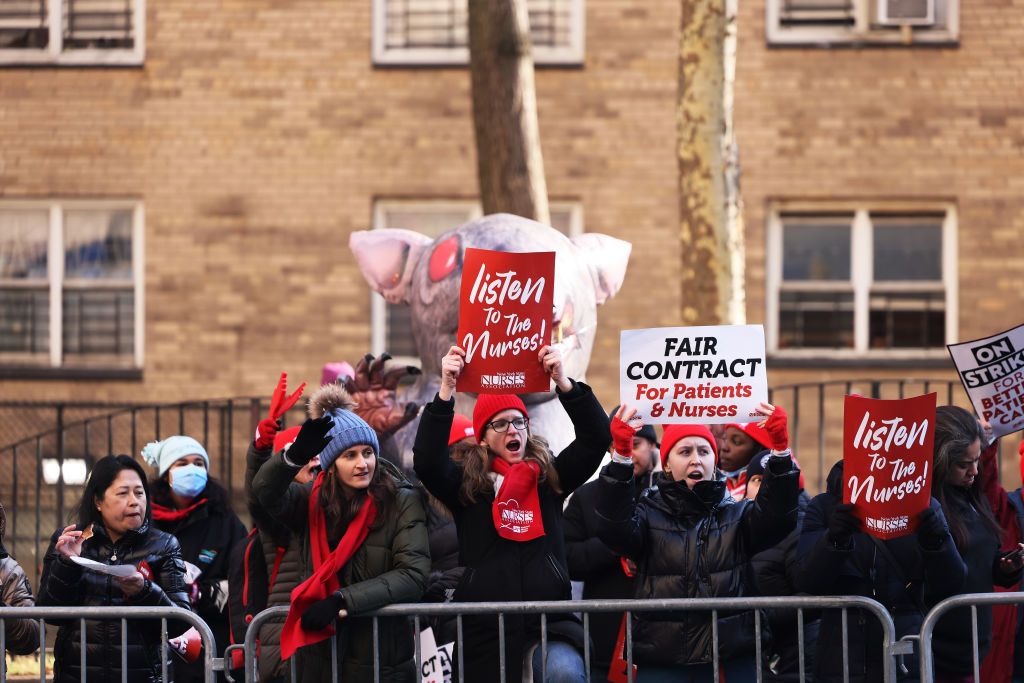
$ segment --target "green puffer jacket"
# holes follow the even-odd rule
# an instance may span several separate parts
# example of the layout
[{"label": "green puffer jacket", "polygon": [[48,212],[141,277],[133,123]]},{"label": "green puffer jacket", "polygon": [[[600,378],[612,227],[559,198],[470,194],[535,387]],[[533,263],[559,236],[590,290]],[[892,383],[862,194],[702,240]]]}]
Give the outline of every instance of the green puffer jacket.
[{"label": "green puffer jacket", "polygon": [[[398,469],[384,459],[376,461],[397,484],[396,500],[380,512],[366,539],[340,573],[341,589],[349,616],[338,623],[337,656],[342,681],[373,681],[373,640],[372,621],[358,616],[393,603],[417,602],[421,598],[430,569],[430,560],[425,511],[420,497]],[[266,511],[288,525],[294,533],[292,543],[299,543],[302,581],[313,573],[307,508],[313,485],[291,483],[298,468],[288,465],[278,453],[263,465],[253,481],[253,491]],[[417,680],[414,662],[414,634],[410,620],[405,617],[379,620],[380,680],[387,682],[412,682]],[[296,654],[297,681],[332,681],[330,640],[298,650]]]}]

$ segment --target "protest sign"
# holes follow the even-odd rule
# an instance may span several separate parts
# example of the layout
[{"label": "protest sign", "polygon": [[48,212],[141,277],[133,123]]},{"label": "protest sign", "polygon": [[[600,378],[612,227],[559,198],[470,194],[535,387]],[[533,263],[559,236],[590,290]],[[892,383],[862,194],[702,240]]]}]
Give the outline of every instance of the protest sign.
[{"label": "protest sign", "polygon": [[620,403],[635,407],[646,423],[661,424],[747,422],[763,420],[764,416],[757,413],[757,405],[768,400],[765,366],[765,347],[763,327],[759,325],[738,325],[734,326],[672,327],[622,331],[620,339]]},{"label": "protest sign", "polygon": [[550,342],[553,300],[555,252],[511,253],[468,248],[465,252],[461,290],[457,343],[466,353],[466,364],[457,382],[457,390],[481,393],[521,393],[550,391],[550,381],[538,359],[538,351]]},{"label": "protest sign", "polygon": [[991,424],[994,438],[1024,429],[1024,324],[993,336],[953,345],[947,347],[963,384],[978,415]]},{"label": "protest sign", "polygon": [[919,513],[928,507],[930,502],[936,399],[936,393],[899,400],[882,400],[846,395],[844,406],[844,487],[843,502],[854,504],[854,515],[861,520],[866,532],[881,539],[892,539],[916,530]]},{"label": "protest sign", "polygon": [[426,627],[420,634],[421,683],[451,683],[452,677],[452,654],[454,647],[454,643],[449,643],[443,646],[438,646],[431,627]]}]

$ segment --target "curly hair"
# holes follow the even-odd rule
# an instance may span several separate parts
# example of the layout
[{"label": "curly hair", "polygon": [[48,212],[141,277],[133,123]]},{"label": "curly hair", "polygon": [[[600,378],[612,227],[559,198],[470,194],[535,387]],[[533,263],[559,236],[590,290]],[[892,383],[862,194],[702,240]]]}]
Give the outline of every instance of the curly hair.
[{"label": "curly hair", "polygon": [[[493,458],[497,457],[485,444],[472,444],[459,441],[452,448],[451,459],[462,466],[463,474],[459,495],[461,500],[467,504],[474,504],[479,495],[494,494],[493,483],[489,475]],[[546,439],[530,434],[526,440],[524,460],[536,462],[540,467],[539,483],[546,483],[560,495],[561,489],[557,471],[554,466],[554,460]]]}]

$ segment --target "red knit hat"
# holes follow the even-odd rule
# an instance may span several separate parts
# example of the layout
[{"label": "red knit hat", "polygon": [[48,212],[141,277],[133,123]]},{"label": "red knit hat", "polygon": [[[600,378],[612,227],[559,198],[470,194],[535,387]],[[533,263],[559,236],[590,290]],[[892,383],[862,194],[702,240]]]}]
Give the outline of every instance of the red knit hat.
[{"label": "red knit hat", "polygon": [[706,425],[694,424],[673,424],[665,427],[661,443],[661,461],[664,469],[668,455],[676,443],[684,438],[692,436],[703,438],[708,442],[715,457],[715,463],[718,464],[718,449],[715,437]]},{"label": "red knit hat", "polygon": [[745,424],[733,423],[729,423],[725,425],[726,429],[732,427],[744,433],[758,443],[765,449],[771,449],[771,439],[766,429],[757,422],[750,422]]},{"label": "red knit hat", "polygon": [[279,431],[275,436],[273,444],[273,452],[276,453],[282,450],[287,445],[293,442],[296,438],[301,428],[299,425]]},{"label": "red knit hat", "polygon": [[450,432],[448,445],[449,447],[461,440],[467,437],[474,437],[473,423],[469,418],[461,414],[455,414]]},{"label": "red knit hat", "polygon": [[528,413],[524,404],[518,396],[511,394],[482,394],[478,398],[474,408],[472,423],[475,439],[481,439],[485,430],[485,426],[493,416],[507,409],[515,409],[520,411],[523,415],[528,417]]}]

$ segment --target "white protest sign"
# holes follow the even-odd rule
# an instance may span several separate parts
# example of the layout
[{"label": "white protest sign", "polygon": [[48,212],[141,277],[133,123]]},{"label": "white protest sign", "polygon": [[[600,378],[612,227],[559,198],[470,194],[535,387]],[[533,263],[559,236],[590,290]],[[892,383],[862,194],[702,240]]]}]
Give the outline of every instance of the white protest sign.
[{"label": "white protest sign", "polygon": [[989,337],[952,345],[947,347],[964,386],[978,415],[991,424],[995,438],[1024,429],[1024,324]]},{"label": "white protest sign", "polygon": [[759,325],[673,327],[622,331],[620,339],[620,398],[622,403],[634,407],[648,424],[665,424],[747,422],[762,420],[764,416],[757,413],[757,404],[767,401],[768,393],[765,365],[765,344],[763,327]]},{"label": "white protest sign", "polygon": [[454,647],[454,643],[449,643],[443,646],[437,646],[432,629],[429,627],[420,632],[421,683],[452,683],[452,654]]}]

